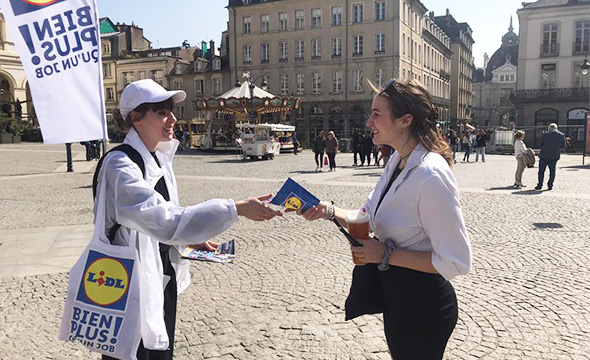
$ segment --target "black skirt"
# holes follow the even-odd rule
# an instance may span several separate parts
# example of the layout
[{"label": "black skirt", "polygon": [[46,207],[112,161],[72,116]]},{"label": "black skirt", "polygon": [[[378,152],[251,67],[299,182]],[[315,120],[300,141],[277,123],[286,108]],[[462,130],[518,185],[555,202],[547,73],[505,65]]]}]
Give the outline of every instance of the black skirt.
[{"label": "black skirt", "polygon": [[363,314],[370,314],[383,312],[383,318],[386,338],[391,355],[396,360],[437,360],[442,359],[448,341],[455,327],[458,316],[458,309],[455,291],[450,283],[439,274],[431,274],[391,265],[388,270],[383,272],[379,271],[374,263],[363,266],[357,266],[354,271],[351,292],[346,303],[347,320]]}]

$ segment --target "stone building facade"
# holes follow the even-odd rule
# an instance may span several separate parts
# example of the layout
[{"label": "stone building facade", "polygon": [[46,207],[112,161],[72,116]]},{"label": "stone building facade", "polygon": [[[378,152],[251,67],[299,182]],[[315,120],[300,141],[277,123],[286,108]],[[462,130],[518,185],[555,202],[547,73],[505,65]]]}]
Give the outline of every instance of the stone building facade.
[{"label": "stone building facade", "polygon": [[[232,81],[240,80],[243,72],[249,71],[254,79],[261,76],[266,79],[271,93],[301,97],[302,106],[290,123],[297,126],[298,138],[307,145],[319,130],[334,130],[339,138],[348,138],[354,129],[363,129],[370,112],[372,93],[365,79],[370,80],[378,86],[384,85],[391,77],[418,80],[437,92],[433,95],[442,100],[436,105],[445,106],[444,99],[449,92],[448,82],[442,76],[450,71],[449,40],[425,16],[427,9],[419,0],[361,0],[352,2],[300,0],[229,0],[229,21],[230,61]],[[430,35],[423,35],[426,26]]]},{"label": "stone building facade", "polygon": [[571,139],[571,147],[581,149],[584,135],[583,125],[586,112],[590,111],[590,94],[589,75],[582,74],[580,66],[590,53],[590,2],[586,0],[540,0],[535,2],[523,3],[523,8],[518,10],[520,25],[520,37],[518,55],[518,65],[517,88],[512,100],[517,105],[517,123],[526,130],[525,142],[530,146],[537,146],[542,134],[550,123],[557,123],[562,131]]}]

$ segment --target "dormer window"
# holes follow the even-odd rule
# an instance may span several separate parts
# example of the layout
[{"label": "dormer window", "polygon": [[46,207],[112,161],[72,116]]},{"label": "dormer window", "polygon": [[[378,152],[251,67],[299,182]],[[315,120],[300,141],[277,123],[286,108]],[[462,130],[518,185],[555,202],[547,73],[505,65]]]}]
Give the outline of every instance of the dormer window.
[{"label": "dormer window", "polygon": [[198,61],[197,60],[194,64],[195,73],[196,72],[201,72],[202,70],[202,64]]},{"label": "dormer window", "polygon": [[251,0],[242,0],[243,5],[249,5],[251,2]]},{"label": "dormer window", "polygon": [[213,70],[221,70],[221,63],[220,59],[214,59],[213,62]]},{"label": "dormer window", "polygon": [[175,67],[175,72],[177,75],[182,74],[182,64],[178,63],[177,63]]}]

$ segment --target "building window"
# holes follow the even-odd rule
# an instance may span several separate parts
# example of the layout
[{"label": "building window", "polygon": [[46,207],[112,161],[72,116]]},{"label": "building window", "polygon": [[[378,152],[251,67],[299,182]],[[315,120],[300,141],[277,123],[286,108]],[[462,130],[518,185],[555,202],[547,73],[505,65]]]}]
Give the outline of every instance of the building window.
[{"label": "building window", "polygon": [[321,27],[321,9],[317,8],[311,10],[311,26],[312,28],[316,28]]},{"label": "building window", "polygon": [[107,56],[111,55],[111,46],[110,41],[106,41],[102,43],[102,55],[107,55]]},{"label": "building window", "polygon": [[281,74],[280,77],[280,94],[283,95],[288,95],[289,93],[289,78],[288,74]]},{"label": "building window", "polygon": [[222,79],[220,78],[213,78],[212,80],[213,90],[213,94],[220,94],[223,92],[222,85]]},{"label": "building window", "polygon": [[375,4],[375,21],[381,21],[385,20],[385,1],[376,1]]},{"label": "building window", "polygon": [[270,57],[269,59],[270,52],[270,48],[269,44],[261,44],[261,63],[269,63]]},{"label": "building window", "polygon": [[375,36],[375,53],[377,54],[381,53],[385,53],[385,34],[383,33],[376,33]]},{"label": "building window", "polygon": [[261,33],[265,33],[269,32],[270,28],[270,16],[267,14],[263,15],[261,15],[260,22],[260,29]]},{"label": "building window", "polygon": [[107,87],[106,90],[106,100],[109,101],[114,101],[115,99],[115,97],[114,88],[110,87]]},{"label": "building window", "polygon": [[361,23],[363,20],[363,4],[353,4],[353,23]]},{"label": "building window", "polygon": [[251,64],[252,59],[251,54],[251,46],[249,45],[244,45],[243,48],[243,64]]},{"label": "building window", "polygon": [[221,63],[220,59],[214,59],[213,64],[212,66],[214,71],[222,70],[221,69]]},{"label": "building window", "polygon": [[590,52],[590,20],[580,21],[576,22],[576,31],[574,47],[574,53],[586,53]]},{"label": "building window", "polygon": [[321,39],[312,39],[311,43],[312,49],[312,60],[317,59],[321,59]]},{"label": "building window", "polygon": [[268,83],[267,84],[267,88],[266,90],[270,92],[271,85],[270,80],[270,76],[268,75],[263,75],[264,82]]},{"label": "building window", "polygon": [[243,17],[243,26],[242,33],[245,34],[250,34],[251,32],[251,16],[247,16],[249,17]]},{"label": "building window", "polygon": [[184,113],[184,105],[180,105],[176,106],[176,108],[178,110],[174,111],[178,114],[178,118],[180,119],[183,119],[185,114]]},{"label": "building window", "polygon": [[200,80],[195,80],[195,86],[197,95],[204,95],[205,91],[204,86],[204,80],[202,79],[198,79]]},{"label": "building window", "polygon": [[138,74],[138,80],[146,79],[146,72],[144,71],[139,71]]},{"label": "building window", "polygon": [[300,95],[304,94],[304,74],[296,74],[296,90],[298,95]]},{"label": "building window", "polygon": [[181,80],[178,80],[174,81],[174,90],[183,90],[183,84]]},{"label": "building window", "polygon": [[127,86],[129,84],[134,81],[134,73],[132,72],[125,72],[121,75],[123,75],[123,86]]},{"label": "building window", "polygon": [[302,40],[296,40],[295,43],[295,59],[296,61],[300,61],[304,59],[304,41]]},{"label": "building window", "polygon": [[332,74],[332,92],[336,94],[341,93],[342,93],[342,72],[336,71],[335,70]]},{"label": "building window", "polygon": [[287,31],[288,27],[288,15],[286,12],[282,12],[280,13],[279,14],[279,31]]},{"label": "building window", "polygon": [[382,88],[385,84],[385,69],[379,68],[381,69],[375,69],[375,85],[380,88]]},{"label": "building window", "polygon": [[342,7],[340,6],[335,6],[331,8],[332,14],[332,20],[331,22],[332,26],[340,26],[342,23]]},{"label": "building window", "polygon": [[556,82],[556,65],[557,64],[554,63],[550,64],[542,64],[541,67],[541,88],[544,89],[551,89],[555,88]]},{"label": "building window", "polygon": [[321,73],[312,73],[312,93],[315,94],[321,94]]},{"label": "building window", "polygon": [[279,43],[279,60],[280,62],[284,62],[288,61],[288,42],[284,41],[280,42]]},{"label": "building window", "polygon": [[403,33],[402,36],[402,52],[405,57],[406,54],[406,46],[405,33]]},{"label": "building window", "polygon": [[103,77],[106,78],[110,78],[112,77],[111,68],[110,64],[103,64]]},{"label": "building window", "polygon": [[353,38],[353,56],[362,56],[363,54],[363,35],[354,35]]},{"label": "building window", "polygon": [[363,90],[363,71],[361,70],[353,70],[353,92],[362,92]]},{"label": "building window", "polygon": [[558,24],[547,24],[543,26],[543,38],[542,51],[542,55],[558,55],[558,45],[557,41],[558,31]]},{"label": "building window", "polygon": [[331,50],[332,54],[332,58],[340,58],[342,54],[342,38],[340,37],[334,37],[336,38],[332,38],[332,45]]},{"label": "building window", "polygon": [[298,30],[304,29],[305,24],[304,11],[302,10],[299,10],[295,11],[295,29]]}]

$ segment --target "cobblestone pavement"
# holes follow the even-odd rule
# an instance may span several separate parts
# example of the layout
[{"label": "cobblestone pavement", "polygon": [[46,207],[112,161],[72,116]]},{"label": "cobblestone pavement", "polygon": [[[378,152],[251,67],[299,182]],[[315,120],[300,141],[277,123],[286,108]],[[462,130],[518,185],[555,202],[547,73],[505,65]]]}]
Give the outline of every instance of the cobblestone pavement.
[{"label": "cobblestone pavement", "polygon": [[[510,189],[517,163],[512,156],[487,155],[485,163],[459,163],[454,167],[461,191],[463,208],[474,251],[473,269],[469,274],[453,280],[460,304],[459,322],[446,351],[446,359],[587,359],[590,348],[590,223],[587,219],[590,209],[590,167],[581,167],[581,156],[564,155],[560,163],[553,192],[533,192],[537,169],[526,169],[523,180],[529,187],[522,191]],[[263,224],[242,220],[217,240],[236,239],[238,259],[231,265],[192,263],[193,284],[179,299],[176,347],[176,359],[389,359],[380,316],[366,316],[345,323],[343,307],[348,290],[352,268],[348,246],[336,229],[326,222],[306,222],[292,214]],[[271,161],[241,162],[236,156],[185,152],[176,157],[175,165],[182,203],[186,205],[214,197],[232,197],[236,199],[273,192],[289,176],[306,183],[308,189],[322,199],[334,199],[339,206],[360,207],[382,170],[374,167],[338,169],[335,173],[314,173],[315,165],[309,150],[297,156],[284,154]],[[67,225],[87,225],[91,223],[91,173],[53,173],[65,160],[64,146],[22,145],[0,145],[0,231]],[[67,284],[67,273],[0,279],[0,359],[99,359],[77,345],[58,341],[57,335]],[[347,167],[352,163],[352,154],[340,154],[336,160]],[[82,151],[82,147],[73,146],[75,153]]]}]

